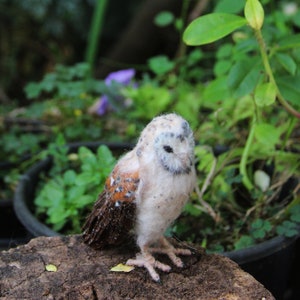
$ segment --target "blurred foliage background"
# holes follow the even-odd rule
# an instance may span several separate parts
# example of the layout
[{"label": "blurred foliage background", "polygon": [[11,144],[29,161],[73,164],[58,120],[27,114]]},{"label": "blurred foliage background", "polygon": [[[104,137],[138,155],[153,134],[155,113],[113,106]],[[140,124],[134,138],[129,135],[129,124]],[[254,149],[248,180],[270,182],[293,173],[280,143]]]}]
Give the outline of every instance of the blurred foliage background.
[{"label": "blurred foliage background", "polygon": [[[56,64],[73,64],[84,59],[93,12],[95,8],[96,0],[66,0],[62,1],[56,0],[0,0],[0,67],[1,71],[0,80],[0,103],[6,103],[10,100],[17,98],[20,103],[24,103],[23,87],[31,80],[40,80],[45,73],[53,70]],[[101,46],[99,56],[104,55],[119,37],[123,27],[124,29],[141,1],[136,0],[126,1],[111,0],[108,4],[106,14],[105,27],[102,33],[100,42]]]}]

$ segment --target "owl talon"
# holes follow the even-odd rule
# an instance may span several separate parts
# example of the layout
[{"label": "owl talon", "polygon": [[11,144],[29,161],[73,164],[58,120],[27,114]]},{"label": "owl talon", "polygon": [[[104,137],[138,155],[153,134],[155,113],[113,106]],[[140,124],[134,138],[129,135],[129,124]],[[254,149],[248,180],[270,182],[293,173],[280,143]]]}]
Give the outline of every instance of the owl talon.
[{"label": "owl talon", "polygon": [[156,271],[155,272],[155,268],[159,269],[165,272],[169,272],[171,269],[171,267],[158,261],[150,254],[142,255],[144,254],[138,254],[135,259],[131,259],[127,260],[126,264],[132,266],[143,267],[147,269],[150,275],[155,282],[160,282],[160,277]]},{"label": "owl talon", "polygon": [[142,247],[142,253],[137,254],[135,259],[129,259],[125,264],[132,266],[143,267],[147,269],[150,275],[155,282],[159,282],[160,278],[158,274],[155,270],[155,268],[163,271],[164,272],[169,272],[172,268],[168,265],[164,264],[157,260],[153,257],[152,253],[166,254],[175,265],[180,268],[184,267],[182,260],[176,255],[192,255],[191,251],[187,249],[178,248],[174,248],[163,236],[160,240],[160,247]]},{"label": "owl talon", "polygon": [[161,245],[161,247],[151,248],[148,250],[152,252],[150,253],[155,253],[166,254],[174,264],[175,265],[182,268],[184,265],[182,261],[177,255],[184,255],[188,256],[192,254],[192,253],[189,249],[175,248],[168,242],[168,240],[163,237],[160,241]]}]

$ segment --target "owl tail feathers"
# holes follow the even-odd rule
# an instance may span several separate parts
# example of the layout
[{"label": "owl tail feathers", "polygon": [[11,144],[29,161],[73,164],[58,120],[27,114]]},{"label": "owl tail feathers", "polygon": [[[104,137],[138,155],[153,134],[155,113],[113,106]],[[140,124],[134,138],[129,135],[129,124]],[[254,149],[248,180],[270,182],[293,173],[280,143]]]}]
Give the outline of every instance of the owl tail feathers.
[{"label": "owl tail feathers", "polygon": [[83,231],[83,239],[86,244],[96,249],[102,249],[111,246],[116,246],[122,243],[133,227],[135,220],[135,213],[136,205],[132,202],[115,202],[110,199],[105,191],[100,194],[96,202],[92,211],[88,217],[82,229]]}]

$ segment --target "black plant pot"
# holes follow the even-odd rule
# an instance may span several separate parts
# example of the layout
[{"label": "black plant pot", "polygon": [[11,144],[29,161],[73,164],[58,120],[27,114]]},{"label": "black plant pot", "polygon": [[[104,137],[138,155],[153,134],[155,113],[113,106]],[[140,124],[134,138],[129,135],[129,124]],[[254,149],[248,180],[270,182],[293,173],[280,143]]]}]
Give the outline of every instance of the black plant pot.
[{"label": "black plant pot", "polygon": [[5,200],[0,200],[0,250],[7,250],[12,247],[27,243],[32,237],[22,224],[20,222],[16,216],[13,207],[13,200],[9,199]]},{"label": "black plant pot", "polygon": [[[5,194],[4,198],[0,198],[0,250],[8,250],[9,248],[17,246],[25,243],[29,241],[32,236],[29,233],[25,228],[20,222],[16,216],[13,207],[13,200],[11,196]],[[7,161],[2,161],[0,164],[0,169],[5,173],[7,173],[18,164]],[[0,188],[5,190],[7,187],[4,181],[0,177]]]},{"label": "black plant pot", "polygon": [[[252,275],[274,294],[277,299],[283,299],[283,295],[288,286],[289,276],[295,255],[296,243],[298,236],[291,238],[287,238],[280,236],[246,249],[222,253],[239,264],[244,270]],[[35,236],[57,236],[61,235],[40,222],[33,214],[33,201],[36,187],[41,172],[47,172],[52,162],[50,157],[32,166],[30,169],[22,178],[17,188],[14,201],[14,206],[17,216],[30,233]],[[75,152],[82,145],[86,146],[93,150],[98,147],[101,143],[90,143],[86,144],[73,144],[69,147],[71,152]],[[123,152],[131,148],[131,145],[115,144],[107,144],[112,151],[118,150]]]},{"label": "black plant pot", "polygon": [[[297,250],[297,240],[299,240],[299,235],[289,238],[281,236],[275,237],[269,240],[248,248],[224,253],[223,254],[239,264],[242,269],[249,273],[265,286],[268,289],[272,292],[276,299],[287,299],[283,297],[285,293],[289,288],[289,283],[292,279],[292,267],[295,261]],[[298,228],[298,232],[300,233],[300,228]]]},{"label": "black plant pot", "polygon": [[[297,227],[298,234],[291,238],[280,236],[273,238],[269,240],[248,248],[224,253],[225,256],[227,256],[236,262],[247,272],[254,276],[259,281],[264,284],[266,288],[270,290],[277,299],[285,299],[292,300],[292,298],[285,298],[284,295],[289,286],[291,279],[292,268],[295,262],[295,258],[297,251],[296,246],[300,236],[300,226]],[[299,179],[295,177],[292,177],[283,184],[281,192],[279,196],[280,199],[286,199],[291,196],[291,192],[299,183]],[[242,197],[240,194],[240,200]]]},{"label": "black plant pot", "polygon": [[35,194],[35,189],[38,184],[39,176],[42,172],[47,172],[51,166],[53,160],[49,157],[39,162],[31,167],[21,178],[16,189],[14,197],[14,209],[17,216],[20,221],[24,226],[32,235],[33,237],[42,236],[59,236],[61,235],[39,221],[33,214],[34,208],[33,210]]}]

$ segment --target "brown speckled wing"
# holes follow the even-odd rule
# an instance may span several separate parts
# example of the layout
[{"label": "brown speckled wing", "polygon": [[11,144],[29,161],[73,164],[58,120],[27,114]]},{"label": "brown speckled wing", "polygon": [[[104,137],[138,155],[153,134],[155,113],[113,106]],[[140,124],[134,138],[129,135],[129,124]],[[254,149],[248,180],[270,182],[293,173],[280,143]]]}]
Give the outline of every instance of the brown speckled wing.
[{"label": "brown speckled wing", "polygon": [[88,217],[83,227],[83,236],[84,242],[96,249],[100,249],[106,247],[120,244],[126,237],[133,226],[135,221],[136,205],[135,200],[135,195],[139,182],[139,176],[138,172],[132,173],[121,173],[116,165],[111,175],[107,178],[104,191],[99,196],[92,211]]}]

